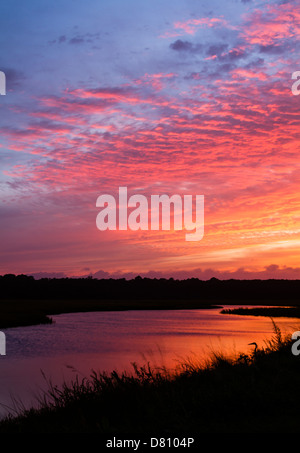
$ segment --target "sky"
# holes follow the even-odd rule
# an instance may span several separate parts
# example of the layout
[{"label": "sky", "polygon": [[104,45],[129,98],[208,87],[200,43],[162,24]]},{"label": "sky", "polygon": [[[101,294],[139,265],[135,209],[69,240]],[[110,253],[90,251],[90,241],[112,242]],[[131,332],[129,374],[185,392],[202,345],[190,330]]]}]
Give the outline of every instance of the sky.
[{"label": "sky", "polygon": [[[300,97],[292,92],[292,74],[300,69],[299,53],[300,35],[300,6],[298,1],[218,0],[153,0],[149,2],[137,0],[2,0],[0,4],[0,69],[6,76],[6,94],[0,96],[0,238],[0,274],[28,274],[36,277],[91,276],[99,278],[132,278],[136,276],[186,278],[300,278],[300,208],[299,191]],[[99,209],[95,203],[101,194],[110,194],[117,200],[119,187],[127,187],[128,195],[143,194],[149,201],[152,195],[204,195],[204,237],[198,241],[186,242],[183,230],[99,230],[95,224]]]}]

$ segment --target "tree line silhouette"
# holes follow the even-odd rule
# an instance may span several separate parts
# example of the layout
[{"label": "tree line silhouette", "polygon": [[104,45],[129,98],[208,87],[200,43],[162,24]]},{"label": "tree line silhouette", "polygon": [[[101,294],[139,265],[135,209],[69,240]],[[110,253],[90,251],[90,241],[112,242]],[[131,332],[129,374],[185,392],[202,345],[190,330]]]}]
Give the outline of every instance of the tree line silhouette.
[{"label": "tree line silhouette", "polygon": [[183,280],[178,280],[171,278],[143,278],[139,276],[128,281],[124,278],[116,279],[98,279],[90,277],[84,278],[48,278],[36,279],[32,276],[22,275],[6,274],[0,277],[0,299],[57,299],[87,299],[108,300],[113,299],[132,300],[145,299],[150,300],[181,299],[210,301],[227,300],[231,301],[246,300],[252,301],[276,300],[284,302],[292,302],[296,303],[299,298],[300,280],[269,279],[265,280],[239,280],[235,279],[221,280],[214,278],[207,280],[200,280],[196,278],[191,278]]}]

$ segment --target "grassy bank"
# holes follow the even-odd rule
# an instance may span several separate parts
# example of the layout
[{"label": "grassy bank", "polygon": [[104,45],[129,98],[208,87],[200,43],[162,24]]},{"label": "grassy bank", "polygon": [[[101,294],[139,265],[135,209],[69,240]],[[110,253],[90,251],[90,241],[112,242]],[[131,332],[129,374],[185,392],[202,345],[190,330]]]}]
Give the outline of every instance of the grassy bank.
[{"label": "grassy bank", "polygon": [[218,354],[212,357],[210,362],[198,364],[189,361],[182,363],[176,374],[170,375],[167,370],[152,369],[148,363],[143,367],[133,366],[133,374],[127,374],[114,372],[108,375],[93,372],[89,378],[81,380],[77,379],[71,384],[59,388],[51,385],[42,399],[40,408],[22,412],[16,417],[10,417],[0,423],[0,432],[60,433],[88,433],[92,432],[113,435],[128,433],[175,435],[183,433],[273,433],[300,432],[299,414],[300,396],[299,376],[300,372],[300,358],[291,352],[291,338],[282,338],[281,333],[274,324],[274,335],[262,350],[232,358],[227,358]]},{"label": "grassy bank", "polygon": [[292,307],[241,307],[226,309],[222,309],[220,313],[227,314],[235,314],[245,316],[249,315],[252,316],[260,316],[273,317],[271,318],[278,317],[283,317],[300,318],[300,306],[294,306]]}]

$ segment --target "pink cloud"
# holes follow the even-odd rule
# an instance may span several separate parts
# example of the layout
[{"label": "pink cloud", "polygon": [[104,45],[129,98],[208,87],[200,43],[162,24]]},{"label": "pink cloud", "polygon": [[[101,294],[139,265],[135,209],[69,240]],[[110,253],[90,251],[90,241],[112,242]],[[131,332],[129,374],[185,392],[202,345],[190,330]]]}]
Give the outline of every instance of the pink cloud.
[{"label": "pink cloud", "polygon": [[179,30],[183,30],[185,33],[194,35],[195,33],[199,27],[214,27],[222,25],[222,26],[226,26],[227,22],[223,19],[219,18],[201,18],[199,19],[190,19],[186,21],[181,22],[179,21],[174,23],[174,28]]},{"label": "pink cloud", "polygon": [[268,79],[268,75],[267,74],[263,72],[259,72],[255,70],[252,70],[240,68],[237,68],[232,71],[231,72],[233,78],[246,79],[258,79],[262,81],[264,81]]},{"label": "pink cloud", "polygon": [[186,34],[194,35],[200,27],[201,28],[206,27],[210,28],[222,26],[225,27],[230,27],[232,28],[224,18],[212,18],[205,17],[197,19],[189,19],[185,21],[180,21],[174,22],[172,31],[168,31],[159,37],[166,38],[174,37]]},{"label": "pink cloud", "polygon": [[266,9],[256,9],[247,19],[241,35],[249,44],[257,44],[266,46],[274,44],[288,38],[299,40],[300,34],[300,11],[295,6],[295,2],[273,5],[266,5]]},{"label": "pink cloud", "polygon": [[[204,71],[191,76],[192,84],[183,85],[183,76],[171,71],[148,73],[118,87],[68,89],[60,96],[46,96],[38,99],[26,128],[3,128],[1,137],[6,138],[9,148],[38,156],[5,172],[17,194],[20,209],[24,200],[31,215],[21,217],[26,238],[7,227],[1,235],[7,248],[2,255],[6,267],[18,265],[23,272],[42,270],[49,272],[78,273],[85,266],[95,272],[102,268],[111,275],[177,275],[235,277],[266,276],[298,276],[299,248],[299,172],[295,166],[299,153],[299,99],[291,95],[288,68],[283,71],[266,61],[237,67],[236,60],[219,76]],[[133,193],[138,190],[147,193],[204,193],[206,198],[205,236],[197,248],[186,244],[177,232],[110,232],[100,235],[95,226],[95,201],[100,192],[113,193],[121,185],[126,185]],[[288,4],[273,6],[245,17],[241,44],[222,56],[239,55],[250,47],[274,45],[290,37],[298,39],[299,14]],[[174,23],[174,33],[194,35],[201,27],[229,27],[225,20],[202,18]],[[220,63],[214,55],[207,65]],[[288,66],[293,64],[293,56],[287,56]],[[277,263],[277,267],[269,267],[270,263]],[[39,250],[34,249],[38,238]]]},{"label": "pink cloud", "polygon": [[165,80],[167,79],[168,80],[173,79],[178,75],[174,73],[164,73],[148,74],[146,73],[142,78],[135,80],[136,85],[140,85],[151,86],[154,90],[159,91],[163,88]]}]

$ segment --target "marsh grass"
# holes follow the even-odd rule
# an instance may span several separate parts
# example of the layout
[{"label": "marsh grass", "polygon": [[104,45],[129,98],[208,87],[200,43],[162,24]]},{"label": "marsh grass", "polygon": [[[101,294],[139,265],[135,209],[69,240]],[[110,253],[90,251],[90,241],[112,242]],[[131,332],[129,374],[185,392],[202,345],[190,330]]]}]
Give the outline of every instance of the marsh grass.
[{"label": "marsh grass", "polygon": [[167,435],[185,433],[300,432],[298,411],[300,400],[300,359],[291,353],[291,336],[284,336],[273,320],[274,334],[266,343],[264,347],[255,349],[249,354],[238,354],[234,356],[227,356],[218,350],[207,360],[201,362],[190,357],[178,364],[176,370],[172,372],[164,367],[154,367],[148,362],[141,366],[133,362],[131,372],[121,372],[101,373],[93,370],[88,378],[76,378],[70,383],[57,386],[48,380],[48,389],[40,396],[38,409],[23,410],[16,416],[9,416],[0,423],[0,432],[93,432],[109,434],[136,433],[148,434],[158,433]]},{"label": "marsh grass", "polygon": [[248,315],[253,316],[260,316],[273,317],[271,318],[278,317],[285,317],[300,318],[300,309],[299,305],[293,305],[291,306],[279,306],[273,307],[275,306],[249,307],[223,308],[221,311],[222,314],[234,314],[246,316]]}]

